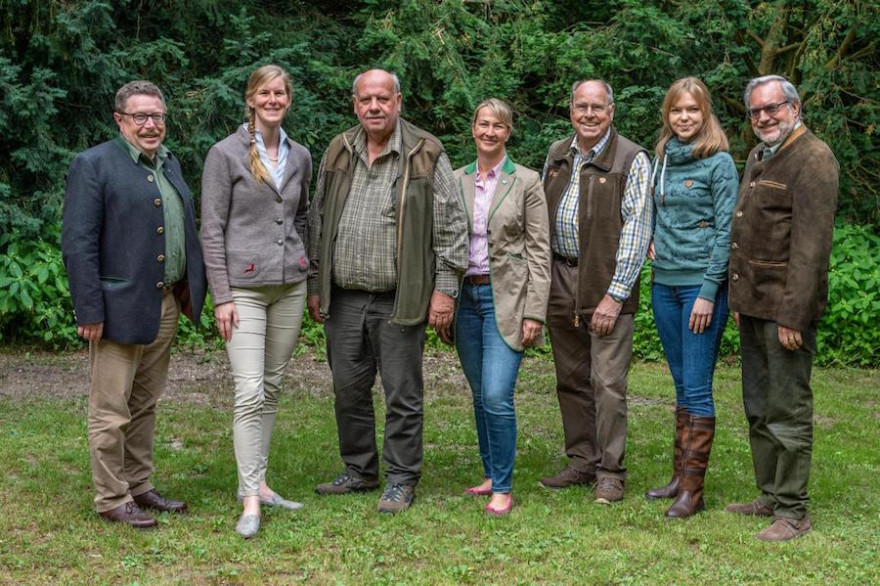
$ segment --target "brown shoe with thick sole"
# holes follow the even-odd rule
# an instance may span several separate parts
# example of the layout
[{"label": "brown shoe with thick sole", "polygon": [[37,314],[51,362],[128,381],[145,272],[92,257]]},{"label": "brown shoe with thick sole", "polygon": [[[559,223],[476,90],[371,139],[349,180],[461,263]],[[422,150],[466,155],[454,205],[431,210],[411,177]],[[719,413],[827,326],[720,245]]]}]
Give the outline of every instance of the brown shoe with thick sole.
[{"label": "brown shoe with thick sole", "polygon": [[186,502],[182,501],[164,498],[156,489],[151,490],[133,497],[135,503],[142,509],[151,509],[160,512],[165,512],[177,514],[186,512],[188,507]]},{"label": "brown shoe with thick sole", "polygon": [[579,470],[571,466],[567,466],[554,476],[540,478],[539,482],[542,487],[553,490],[560,490],[571,486],[582,485],[592,485],[596,480],[595,472],[587,472]]},{"label": "brown shoe with thick sole", "polygon": [[624,480],[616,477],[600,477],[595,488],[595,502],[601,504],[610,504],[622,500],[624,496]]},{"label": "brown shoe with thick sole", "polygon": [[129,501],[109,511],[99,512],[99,516],[106,521],[126,524],[138,529],[149,529],[157,526],[158,522],[154,517],[143,511],[133,501]]},{"label": "brown shoe with thick sole", "polygon": [[771,525],[757,534],[756,538],[763,541],[772,542],[780,542],[792,540],[802,536],[811,531],[811,524],[808,516],[798,520],[777,517]]},{"label": "brown shoe with thick sole", "polygon": [[726,512],[750,516],[773,517],[774,515],[772,508],[771,508],[759,500],[748,503],[736,503],[728,505],[725,509]]}]

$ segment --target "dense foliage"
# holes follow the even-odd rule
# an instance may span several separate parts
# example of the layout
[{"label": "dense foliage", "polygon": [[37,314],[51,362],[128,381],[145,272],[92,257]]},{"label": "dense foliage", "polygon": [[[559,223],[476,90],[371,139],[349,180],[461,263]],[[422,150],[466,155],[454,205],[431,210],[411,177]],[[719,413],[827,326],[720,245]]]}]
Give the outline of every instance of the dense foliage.
[{"label": "dense foliage", "polygon": [[[117,0],[0,0],[0,284],[18,282],[18,288],[0,287],[0,339],[43,340],[52,343],[72,342],[73,336],[52,326],[69,318],[57,253],[64,176],[72,155],[115,135],[111,112],[115,89],[133,78],[149,78],[165,89],[169,105],[168,146],[180,157],[191,188],[198,189],[203,157],[211,145],[241,122],[246,75],[257,65],[273,61],[288,69],[294,80],[294,105],[285,124],[290,136],[309,147],[316,162],[331,136],[354,123],[349,96],[353,75],[370,66],[382,66],[399,72],[404,90],[404,115],[440,136],[457,166],[475,157],[468,127],[473,106],[488,95],[510,101],[518,115],[510,152],[518,162],[539,168],[550,142],[568,133],[567,100],[571,82],[580,77],[605,77],[615,88],[617,126],[624,134],[650,147],[659,128],[659,105],[668,83],[684,75],[699,75],[714,92],[717,112],[730,137],[734,158],[740,163],[754,141],[744,114],[741,93],[746,79],[759,74],[783,73],[801,88],[806,124],[832,146],[841,164],[841,220],[880,224],[880,151],[875,135],[878,113],[880,6],[864,0],[695,0],[691,2],[624,0],[483,0],[364,0],[322,2],[280,1],[224,3],[213,0]],[[54,273],[32,273],[43,262]],[[47,299],[56,304],[51,311],[41,307]]]}]

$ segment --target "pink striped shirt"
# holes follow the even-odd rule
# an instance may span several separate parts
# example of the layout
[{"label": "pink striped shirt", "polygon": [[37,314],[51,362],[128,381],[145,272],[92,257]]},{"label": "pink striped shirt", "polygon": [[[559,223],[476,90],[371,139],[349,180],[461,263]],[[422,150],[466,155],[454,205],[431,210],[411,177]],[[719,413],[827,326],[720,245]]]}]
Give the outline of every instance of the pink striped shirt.
[{"label": "pink striped shirt", "polygon": [[465,276],[480,275],[489,275],[488,241],[487,236],[489,211],[498,183],[500,171],[505,159],[486,174],[485,180],[482,179],[478,166],[475,176],[475,195],[473,209],[473,231],[471,235],[469,250],[468,265]]}]

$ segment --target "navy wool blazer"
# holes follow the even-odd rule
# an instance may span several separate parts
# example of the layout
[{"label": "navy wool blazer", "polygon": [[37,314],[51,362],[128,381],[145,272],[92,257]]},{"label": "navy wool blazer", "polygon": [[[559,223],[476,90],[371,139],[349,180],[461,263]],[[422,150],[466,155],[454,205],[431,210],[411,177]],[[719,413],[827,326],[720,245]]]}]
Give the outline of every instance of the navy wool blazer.
[{"label": "navy wool blazer", "polygon": [[[77,323],[81,325],[104,322],[103,339],[123,344],[150,344],[157,336],[161,311],[165,253],[164,220],[161,195],[150,170],[135,163],[119,141],[121,137],[93,147],[74,158],[68,172],[62,226],[62,256],[68,274]],[[194,203],[176,158],[169,155],[162,168],[167,178],[182,197],[185,213],[186,279],[174,290],[183,303],[186,313],[197,325],[206,293],[205,271],[196,229]]]}]

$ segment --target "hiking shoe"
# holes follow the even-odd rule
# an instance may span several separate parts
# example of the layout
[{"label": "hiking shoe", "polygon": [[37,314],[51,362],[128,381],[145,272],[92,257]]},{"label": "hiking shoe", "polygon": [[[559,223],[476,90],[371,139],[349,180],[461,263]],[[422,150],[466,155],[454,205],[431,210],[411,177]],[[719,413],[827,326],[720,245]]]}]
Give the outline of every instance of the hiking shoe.
[{"label": "hiking shoe", "polygon": [[596,481],[596,476],[594,472],[585,472],[577,469],[569,465],[564,468],[554,476],[544,477],[539,480],[539,483],[542,487],[553,490],[559,490],[576,485],[590,485]]},{"label": "hiking shoe", "polygon": [[799,520],[777,517],[769,527],[763,530],[756,535],[757,539],[770,542],[778,542],[791,540],[803,536],[811,530],[811,525],[808,515]]},{"label": "hiking shoe", "polygon": [[340,495],[355,492],[366,492],[374,490],[379,487],[379,480],[367,480],[354,475],[347,470],[333,480],[332,482],[320,484],[316,487],[316,493],[323,495]]},{"label": "hiking shoe", "polygon": [[409,508],[415,497],[415,492],[413,486],[395,483],[387,486],[378,503],[378,513],[384,513],[395,514]]},{"label": "hiking shoe", "polygon": [[616,477],[600,477],[595,488],[595,502],[602,504],[610,504],[614,502],[622,500],[624,495],[624,481]]},{"label": "hiking shoe", "polygon": [[725,509],[726,512],[744,515],[753,516],[770,517],[774,516],[773,509],[761,501],[757,499],[755,501],[748,503],[735,503],[728,505]]}]

